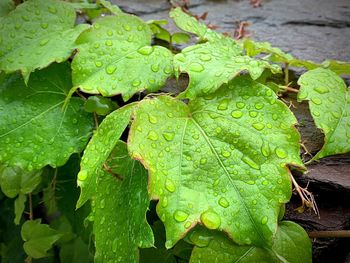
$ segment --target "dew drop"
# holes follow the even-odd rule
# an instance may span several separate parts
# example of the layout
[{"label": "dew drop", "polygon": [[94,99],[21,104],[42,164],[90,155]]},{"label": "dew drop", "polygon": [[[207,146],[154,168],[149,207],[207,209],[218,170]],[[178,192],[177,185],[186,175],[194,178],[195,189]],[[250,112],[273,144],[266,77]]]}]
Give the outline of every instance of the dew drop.
[{"label": "dew drop", "polygon": [[106,69],[106,73],[111,75],[112,74],[116,71],[117,67],[116,69],[116,66],[112,65],[109,65]]},{"label": "dew drop", "polygon": [[203,165],[207,163],[207,159],[205,158],[201,158],[200,160],[200,164]]},{"label": "dew drop", "polygon": [[190,237],[191,242],[197,246],[198,247],[204,247],[208,246],[211,239],[209,238],[211,237],[201,235],[199,232],[194,230],[191,234]]},{"label": "dew drop", "polygon": [[257,130],[260,131],[264,129],[265,127],[265,125],[261,123],[255,123],[251,125]]},{"label": "dew drop", "polygon": [[148,118],[149,122],[153,124],[156,124],[158,121],[156,117],[150,114],[149,113]]},{"label": "dew drop", "polygon": [[126,31],[130,31],[131,29],[131,27],[129,25],[125,24],[124,23],[123,27]]},{"label": "dew drop", "polygon": [[326,87],[323,86],[319,86],[314,89],[314,90],[319,93],[322,94],[328,93],[329,91],[330,90]]},{"label": "dew drop", "polygon": [[135,80],[132,82],[132,86],[136,87],[140,85],[141,83],[141,81],[139,80]]},{"label": "dew drop", "polygon": [[221,197],[218,202],[220,206],[221,206],[225,208],[227,208],[229,205],[229,203],[227,199],[223,197]]},{"label": "dew drop", "polygon": [[95,66],[98,67],[102,67],[103,63],[100,61],[95,61]]},{"label": "dew drop", "polygon": [[168,203],[168,201],[167,197],[164,197],[162,200],[161,204],[163,208],[167,207]]},{"label": "dew drop", "polygon": [[79,172],[78,176],[78,180],[83,181],[87,179],[88,174],[86,170],[83,170]]},{"label": "dew drop", "polygon": [[243,156],[242,161],[249,165],[250,167],[254,169],[259,170],[260,168],[259,164],[258,164],[248,157],[247,156]]},{"label": "dew drop", "polygon": [[278,147],[275,149],[275,151],[276,155],[280,158],[283,159],[287,157],[287,153],[282,149]]},{"label": "dew drop", "polygon": [[161,135],[163,135],[164,139],[168,141],[172,141],[174,139],[175,133],[173,132],[165,132]]},{"label": "dew drop", "polygon": [[259,110],[263,108],[265,106],[261,103],[256,103],[255,106],[256,109]]},{"label": "dew drop", "polygon": [[221,153],[223,157],[227,158],[231,156],[231,153],[225,150],[222,150]]},{"label": "dew drop", "polygon": [[154,64],[151,66],[151,70],[156,73],[157,72],[159,71],[159,65],[158,64]]},{"label": "dew drop", "polygon": [[318,105],[322,104],[322,103],[321,99],[317,98],[311,98],[311,100],[314,104]]},{"label": "dew drop", "polygon": [[56,14],[57,13],[57,9],[54,7],[50,6],[49,8],[48,6],[48,11],[53,14]]},{"label": "dew drop", "polygon": [[174,219],[178,222],[183,222],[188,218],[188,214],[187,213],[180,210],[176,210],[174,213]]},{"label": "dew drop", "polygon": [[205,54],[204,54],[200,56],[200,59],[205,62],[208,61],[210,61],[212,59],[211,55]]},{"label": "dew drop", "polygon": [[166,179],[165,186],[165,187],[169,192],[173,193],[176,189],[176,187],[174,183],[171,179]]},{"label": "dew drop", "polygon": [[39,46],[45,46],[49,41],[49,39],[45,39],[41,40],[39,44],[41,45]]},{"label": "dew drop", "polygon": [[237,108],[242,109],[245,107],[245,103],[243,102],[237,102],[236,104]]},{"label": "dew drop", "polygon": [[219,228],[221,224],[221,220],[218,214],[215,212],[211,210],[206,210],[208,211],[203,212],[200,217],[201,221],[204,225],[205,226],[209,229],[217,229]]},{"label": "dew drop", "polygon": [[150,46],[143,46],[145,47],[140,47],[142,48],[138,49],[138,53],[142,54],[143,55],[151,55],[149,54],[153,53],[154,49],[154,47]]},{"label": "dew drop", "polygon": [[231,115],[232,117],[237,119],[242,117],[243,115],[243,113],[241,111],[237,110],[233,111],[232,111]]},{"label": "dew drop", "polygon": [[110,40],[106,40],[105,45],[108,46],[112,46],[113,44],[114,43]]},{"label": "dew drop", "polygon": [[147,136],[147,138],[154,141],[158,140],[158,134],[154,131],[150,131]]},{"label": "dew drop", "polygon": [[265,225],[266,223],[267,225],[268,220],[267,216],[264,216],[261,220],[261,224]]},{"label": "dew drop", "polygon": [[268,157],[270,154],[270,148],[268,143],[264,141],[261,147],[261,152],[263,156]]},{"label": "dew drop", "polygon": [[203,65],[199,63],[193,62],[195,63],[191,63],[189,67],[189,70],[196,72],[202,72],[204,69]]},{"label": "dew drop", "polygon": [[46,29],[48,28],[48,24],[46,23],[41,23],[41,28]]},{"label": "dew drop", "polygon": [[217,107],[218,110],[226,110],[228,107],[228,100],[224,99],[226,100],[221,101],[221,102]]}]

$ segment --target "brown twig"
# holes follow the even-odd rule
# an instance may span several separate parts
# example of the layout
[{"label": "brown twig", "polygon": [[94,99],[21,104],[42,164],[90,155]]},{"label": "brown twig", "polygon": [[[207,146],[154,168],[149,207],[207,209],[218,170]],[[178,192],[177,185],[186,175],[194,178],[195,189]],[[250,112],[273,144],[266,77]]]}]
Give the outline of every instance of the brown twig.
[{"label": "brown twig", "polygon": [[337,230],[335,231],[314,231],[308,232],[309,237],[312,238],[350,238],[350,230]]},{"label": "brown twig", "polygon": [[294,190],[297,192],[301,199],[302,203],[302,205],[296,209],[297,211],[302,213],[305,209],[305,207],[312,208],[312,209],[318,217],[319,219],[320,217],[320,216],[318,208],[316,202],[312,193],[307,190],[308,186],[308,185],[304,188],[300,187],[293,176],[293,175],[290,174],[291,179],[294,186]]},{"label": "brown twig", "polygon": [[119,175],[114,173],[110,167],[105,163],[103,165],[104,170],[116,178],[121,181],[124,180],[122,179],[124,178]]},{"label": "brown twig", "polygon": [[234,34],[234,38],[237,40],[244,38],[242,37],[247,37],[251,35],[250,32],[245,28],[251,25],[251,23],[247,21],[242,21],[238,23],[238,28],[236,28]]}]

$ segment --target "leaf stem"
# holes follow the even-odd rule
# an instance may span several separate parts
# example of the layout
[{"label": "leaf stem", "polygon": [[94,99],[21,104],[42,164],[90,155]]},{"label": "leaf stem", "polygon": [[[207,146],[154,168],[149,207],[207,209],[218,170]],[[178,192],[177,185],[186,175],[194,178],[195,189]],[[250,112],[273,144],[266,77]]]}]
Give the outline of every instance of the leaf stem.
[{"label": "leaf stem", "polygon": [[32,199],[32,194],[30,193],[28,194],[29,200],[29,219],[32,220],[33,220],[33,214]]},{"label": "leaf stem", "polygon": [[286,62],[285,65],[284,71],[284,75],[285,85],[288,86],[289,80],[289,63]]},{"label": "leaf stem", "polygon": [[314,231],[308,232],[308,234],[310,238],[350,238],[350,230],[338,230],[336,231]]}]

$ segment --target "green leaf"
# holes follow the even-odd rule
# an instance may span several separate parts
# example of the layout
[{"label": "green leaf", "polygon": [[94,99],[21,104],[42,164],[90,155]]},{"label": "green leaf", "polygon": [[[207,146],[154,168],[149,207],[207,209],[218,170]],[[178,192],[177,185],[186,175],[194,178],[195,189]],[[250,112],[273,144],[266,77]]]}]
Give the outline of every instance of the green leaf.
[{"label": "green leaf", "polygon": [[336,74],[341,75],[350,75],[350,63],[348,62],[339,61],[335,60],[326,60],[322,63],[322,67],[327,68],[335,72]]},{"label": "green leaf", "polygon": [[18,197],[16,199],[14,203],[14,206],[15,216],[14,222],[17,226],[19,224],[23,213],[25,208],[25,203],[27,198],[25,197],[27,196],[21,193],[20,193]]},{"label": "green leaf", "polygon": [[94,196],[96,191],[96,176],[102,168],[103,165],[112,151],[123,132],[129,123],[132,111],[135,104],[131,103],[111,113],[104,119],[88,144],[84,152],[81,163],[81,169],[78,175],[78,185],[81,189],[81,194],[77,203],[77,208],[81,207],[86,201]]},{"label": "green leaf", "polygon": [[172,40],[172,42],[179,44],[184,43],[188,43],[190,39],[190,35],[186,33],[176,32],[178,33],[174,33],[171,38]]},{"label": "green leaf", "polygon": [[88,249],[88,245],[84,243],[80,237],[78,237],[71,241],[71,242],[63,244],[60,248],[59,257],[60,255],[60,262],[69,263],[83,262],[86,263],[93,263],[93,258]]},{"label": "green leaf", "polygon": [[239,246],[233,242],[222,233],[211,231],[202,227],[194,229],[189,235],[189,241],[196,245],[193,250],[190,262],[193,263],[199,262],[204,263],[218,262],[227,263],[237,262],[248,263],[254,262],[269,263],[277,263],[281,262],[288,263],[312,263],[311,243],[306,232],[298,225],[292,222],[286,221],[281,222],[277,230],[273,245],[271,249],[267,249],[253,246]]},{"label": "green leaf", "polygon": [[322,148],[313,159],[319,159],[323,157],[336,154],[345,153],[350,151],[350,92],[341,78],[335,73],[328,69],[318,68],[307,72],[301,76],[298,82],[300,89],[298,96],[298,101],[308,100],[311,113],[317,127],[321,129],[325,135],[325,142]]},{"label": "green leaf", "polygon": [[84,107],[85,111],[90,112],[94,112],[99,115],[103,115],[103,116],[108,114],[114,110],[118,108],[118,105],[110,99],[100,96],[90,96],[85,102]]},{"label": "green leaf", "polygon": [[[107,164],[113,174],[101,170],[98,176],[95,203],[95,216],[94,227],[96,252],[95,257],[95,262],[102,262],[115,261],[117,257],[119,262],[138,262],[138,247],[149,247],[153,246],[154,240],[152,231],[146,220],[146,211],[148,210],[149,200],[147,189],[147,185],[148,179],[147,172],[139,162],[131,159],[128,153],[126,143],[119,141],[111,154],[110,159]],[[118,178],[112,175],[116,174]]]},{"label": "green leaf", "polygon": [[244,76],[236,79],[210,96],[191,101],[188,106],[182,102],[167,96],[143,100],[135,111],[134,121],[131,127],[128,142],[130,152],[135,159],[141,160],[150,173],[149,190],[152,199],[159,199],[157,213],[166,226],[167,238],[166,248],[172,247],[182,236],[199,222],[208,228],[223,230],[238,244],[270,245],[277,226],[277,220],[281,204],[286,203],[291,195],[291,186],[287,164],[304,167],[299,155],[299,144],[300,136],[294,127],[296,120],[286,105],[279,101],[272,90]]},{"label": "green leaf", "polygon": [[270,65],[267,61],[258,60],[242,55],[240,47],[237,45],[226,45],[222,42],[209,42],[188,47],[174,57],[174,67],[177,75],[181,72],[188,72],[190,79],[189,84],[186,91],[180,94],[181,97],[193,99],[199,95],[208,94],[216,91],[222,84],[227,83],[241,72],[247,70],[253,79],[259,78],[265,68],[270,68],[273,72],[277,72],[281,69],[276,65]]},{"label": "green leaf", "polygon": [[96,21],[91,29],[84,32],[77,40],[78,45],[78,53],[75,57],[72,64],[73,72],[73,80],[74,86],[79,87],[83,92],[94,94],[100,93],[104,96],[112,96],[118,94],[122,94],[124,100],[127,100],[134,94],[145,89],[152,92],[157,90],[162,87],[168,77],[172,75],[173,71],[172,61],[173,59],[172,53],[167,49],[159,46],[150,46],[152,33],[148,25],[143,21],[135,16],[126,14],[120,14],[117,16],[110,16],[102,18]]},{"label": "green leaf", "polygon": [[44,68],[54,61],[59,62],[65,61],[71,54],[75,47],[74,42],[80,33],[88,27],[88,25],[82,24],[74,27],[76,17],[74,9],[68,4],[60,1],[50,0],[29,0],[18,6],[16,9],[1,20],[0,29],[0,70],[4,70],[7,74],[19,70],[21,71],[27,83],[30,73],[38,68]]},{"label": "green leaf", "polygon": [[14,3],[12,0],[1,0],[0,3],[0,19],[1,21],[1,17],[5,16],[6,15],[15,8]]},{"label": "green leaf", "polygon": [[171,36],[170,32],[162,27],[162,23],[158,21],[153,21],[153,20],[151,21],[147,21],[148,24],[150,28],[153,33],[155,38],[168,42],[172,41],[171,40]]},{"label": "green leaf", "polygon": [[93,123],[93,119],[91,114],[85,112],[82,107],[84,102],[81,98],[76,97],[72,98],[69,105],[62,111],[62,106],[67,95],[71,87],[71,80],[69,64],[54,64],[48,68],[34,73],[30,79],[27,88],[19,74],[8,76],[0,83],[0,115],[3,116],[0,120],[0,145],[3,145],[0,155],[0,162],[12,166],[18,166],[28,170],[39,169],[49,164],[54,167],[63,165],[68,159],[71,154],[81,152],[91,134]]},{"label": "green leaf", "polygon": [[110,2],[105,0],[98,0],[98,1],[102,6],[106,8],[113,14],[118,15],[123,13],[120,8],[116,5],[114,5]]},{"label": "green leaf", "polygon": [[182,30],[187,32],[192,33],[200,37],[201,40],[212,42],[212,41],[216,42],[217,41],[224,43],[227,45],[236,45],[236,41],[231,38],[227,37],[217,32],[210,29],[203,23],[198,22],[195,18],[182,11],[181,8],[176,8],[172,10],[171,10],[169,14],[169,15],[174,21],[177,27]]},{"label": "green leaf", "polygon": [[50,228],[47,224],[41,224],[41,219],[36,219],[38,220],[33,220],[27,221],[23,224],[21,232],[22,238],[25,242],[23,245],[25,252],[30,256],[35,259],[42,258],[48,256],[47,252],[52,246],[62,235],[55,230]]},{"label": "green leaf", "polygon": [[2,192],[8,197],[13,198],[20,194],[26,194],[30,193],[38,186],[41,181],[41,175],[42,171],[25,171],[18,167],[8,167],[4,166],[0,168],[0,183]]}]

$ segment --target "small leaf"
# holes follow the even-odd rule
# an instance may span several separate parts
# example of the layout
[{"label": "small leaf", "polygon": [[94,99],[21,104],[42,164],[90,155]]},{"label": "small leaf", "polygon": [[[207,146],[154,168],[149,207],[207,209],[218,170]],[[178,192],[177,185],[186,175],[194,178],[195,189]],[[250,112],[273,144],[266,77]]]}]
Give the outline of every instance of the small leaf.
[{"label": "small leaf", "polygon": [[100,96],[90,96],[85,102],[84,107],[85,111],[90,112],[94,112],[99,115],[101,115],[103,116],[108,114],[114,110],[118,108],[118,105],[110,99]]},{"label": "small leaf", "polygon": [[82,108],[83,104],[83,100],[77,97],[72,98],[67,108],[63,112],[61,108],[71,86],[71,77],[69,64],[54,64],[46,69],[33,73],[28,83],[28,86],[25,85],[22,78],[17,74],[8,76],[2,81],[0,81],[0,115],[3,116],[0,120],[0,143],[3,147],[0,153],[0,162],[10,166],[18,166],[29,171],[34,169],[38,170],[47,165],[50,165],[54,167],[62,165],[66,162],[71,154],[79,152],[85,147],[87,141],[91,134],[93,123],[93,119],[91,114],[85,112]]},{"label": "small leaf", "polygon": [[59,251],[60,262],[69,263],[83,262],[86,263],[93,263],[93,256],[89,253],[89,249],[87,244],[84,243],[80,237],[78,237],[68,243],[66,243],[60,246],[60,253]]},{"label": "small leaf", "polygon": [[44,68],[54,61],[59,62],[65,61],[71,54],[75,47],[74,42],[81,32],[87,29],[88,25],[82,24],[75,27],[74,26],[76,16],[75,11],[69,4],[60,1],[48,0],[29,0],[18,6],[16,9],[1,20],[0,29],[0,70],[10,73],[20,69],[27,83],[30,73],[38,68]]},{"label": "small leaf", "polygon": [[348,62],[339,61],[335,60],[325,60],[322,64],[323,67],[331,70],[337,74],[340,75],[350,75],[350,63]]},{"label": "small leaf", "polygon": [[327,156],[336,154],[345,153],[350,151],[350,92],[341,78],[335,73],[328,69],[318,68],[307,72],[301,76],[298,82],[301,88],[298,94],[298,101],[308,100],[311,113],[317,127],[321,129],[325,135],[325,142],[321,150],[314,156],[314,160]]},{"label": "small leaf", "polygon": [[113,112],[106,117],[100,125],[87,146],[84,152],[81,163],[81,169],[78,175],[78,184],[81,188],[81,194],[77,203],[77,208],[81,207],[86,201],[95,195],[96,187],[96,174],[98,174],[123,132],[129,123],[132,110],[135,104],[131,103]]},{"label": "small leaf", "polygon": [[14,223],[17,225],[19,225],[23,212],[24,212],[26,199],[27,199],[25,194],[20,193],[18,197],[16,199],[14,203],[14,207],[15,215]]},{"label": "small leaf", "polygon": [[149,26],[153,33],[155,38],[165,41],[169,43],[171,40],[171,36],[170,32],[162,27],[161,26],[161,25],[155,22],[152,23],[148,22]]},{"label": "small leaf", "polygon": [[161,96],[155,99],[148,99],[141,101],[136,109],[128,140],[128,147],[134,159],[141,160],[150,173],[149,190],[152,199],[159,199],[157,213],[166,226],[167,238],[166,248],[170,248],[187,232],[199,222],[209,228],[223,230],[238,244],[253,244],[261,246],[270,246],[276,229],[281,204],[286,203],[291,195],[291,185],[287,163],[301,168],[304,167],[299,155],[299,144],[300,136],[293,126],[297,121],[286,105],[279,101],[272,90],[244,76],[236,79],[219,89],[216,93],[204,98],[198,98],[187,105],[180,101],[167,96]]},{"label": "small leaf", "polygon": [[99,0],[99,2],[102,6],[106,8],[113,14],[118,15],[123,13],[119,7],[106,0]]},{"label": "small leaf", "polygon": [[189,234],[189,241],[195,245],[196,245],[192,253],[190,263],[210,263],[215,261],[225,263],[239,262],[246,263],[256,262],[267,263],[278,263],[282,262],[295,263],[312,263],[311,243],[305,230],[293,222],[285,221],[281,222],[277,230],[272,249],[268,249],[252,246],[239,246],[233,242],[222,233],[210,231],[202,227],[198,227]]},{"label": "small leaf", "polygon": [[276,65],[270,65],[267,61],[258,60],[242,55],[240,47],[236,45],[225,45],[220,42],[208,42],[206,43],[188,47],[174,57],[174,67],[177,75],[181,72],[186,72],[189,74],[190,80],[187,90],[180,94],[181,97],[193,99],[198,96],[215,92],[222,84],[227,83],[241,72],[247,70],[253,79],[259,78],[265,68],[270,68],[273,72],[277,72],[281,69]]},{"label": "small leaf", "polygon": [[41,175],[42,171],[32,171],[28,172],[18,167],[8,167],[4,166],[0,168],[0,183],[2,192],[7,196],[11,198],[15,197],[19,194],[27,194],[32,192],[39,184],[41,180]]},{"label": "small leaf", "polygon": [[96,252],[95,257],[95,262],[102,262],[115,261],[117,257],[119,262],[138,262],[139,255],[138,247],[149,247],[153,246],[154,240],[152,231],[146,220],[146,211],[148,210],[149,200],[147,189],[147,185],[148,179],[147,172],[140,163],[130,158],[126,146],[124,142],[119,141],[113,151],[107,164],[111,171],[123,179],[118,179],[108,172],[101,170],[98,175],[97,182],[96,196],[94,200],[95,206],[95,214],[94,227]]},{"label": "small leaf", "polygon": [[35,259],[42,258],[48,256],[47,252],[52,246],[62,235],[55,230],[51,228],[46,224],[41,224],[41,219],[36,219],[38,220],[33,220],[27,221],[23,224],[21,232],[22,238],[25,242],[23,246],[26,253],[30,256]]},{"label": "small leaf", "polygon": [[171,37],[172,41],[173,42],[177,44],[188,43],[190,39],[190,35],[189,35],[186,33],[176,32],[178,33],[174,33]]},{"label": "small leaf", "polygon": [[126,14],[120,14],[117,16],[107,16],[96,21],[91,29],[83,33],[77,40],[78,45],[78,53],[75,57],[72,64],[74,86],[78,87],[83,91],[87,93],[94,94],[100,93],[104,96],[112,96],[118,94],[122,94],[124,101],[128,100],[134,93],[144,90],[155,91],[162,87],[168,77],[172,75],[173,71],[172,61],[173,59],[172,53],[167,49],[159,46],[150,46],[152,33],[148,25],[143,21],[135,16]]}]

